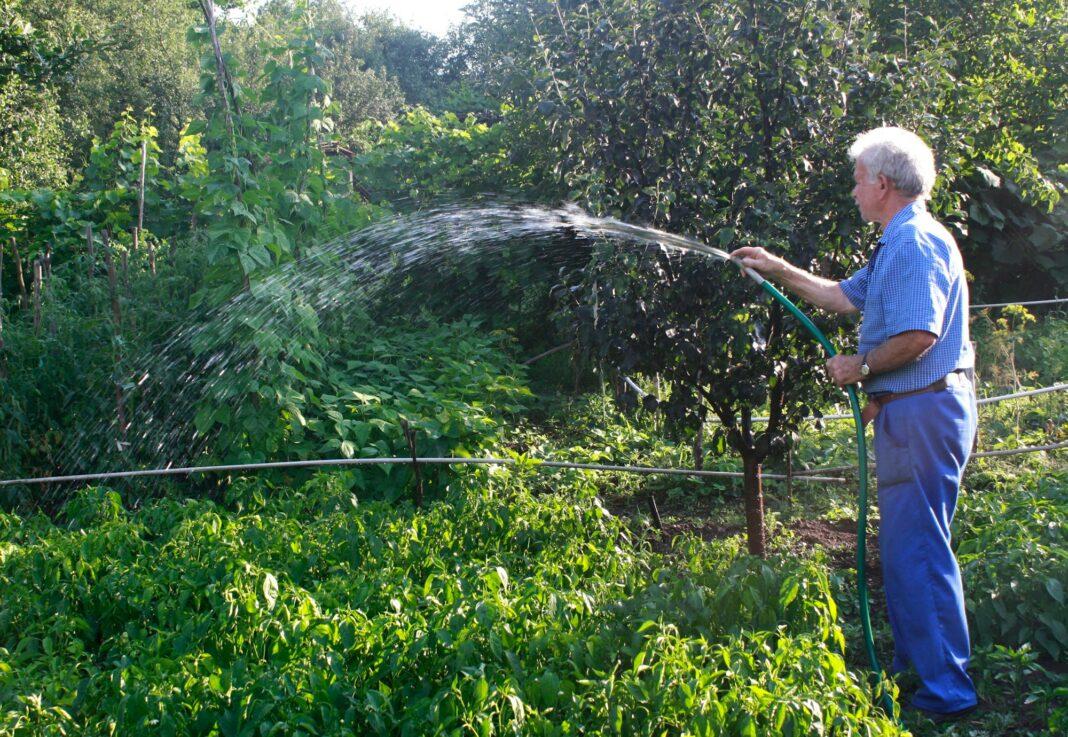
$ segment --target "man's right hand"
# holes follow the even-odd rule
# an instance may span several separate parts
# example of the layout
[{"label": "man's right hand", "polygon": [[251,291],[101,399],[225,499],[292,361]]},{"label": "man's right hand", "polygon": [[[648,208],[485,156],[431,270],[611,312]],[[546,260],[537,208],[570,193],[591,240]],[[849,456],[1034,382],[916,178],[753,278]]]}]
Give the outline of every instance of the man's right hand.
[{"label": "man's right hand", "polygon": [[745,266],[751,268],[765,276],[780,274],[786,267],[786,262],[781,258],[773,255],[761,247],[743,247],[731,252],[730,258],[739,262]]},{"label": "man's right hand", "polygon": [[867,426],[876,416],[880,412],[881,406],[878,402],[873,401],[869,401],[862,410],[861,413],[862,426]]}]

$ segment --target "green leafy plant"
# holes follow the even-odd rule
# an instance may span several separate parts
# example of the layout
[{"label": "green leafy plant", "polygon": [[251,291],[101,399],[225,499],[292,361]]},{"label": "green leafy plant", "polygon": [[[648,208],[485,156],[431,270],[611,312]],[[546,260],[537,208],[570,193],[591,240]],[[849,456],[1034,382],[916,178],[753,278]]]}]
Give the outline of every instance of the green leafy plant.
[{"label": "green leafy plant", "polygon": [[1062,475],[1054,474],[1046,478],[1034,478],[1032,487],[1014,488],[1019,482],[1013,478],[971,491],[963,501],[958,523],[958,557],[966,583],[967,604],[977,640],[1019,647],[1028,645],[1058,660],[1068,647],[1068,631],[1063,620],[1068,582],[1068,550],[1064,534],[1066,518],[1065,483]]}]

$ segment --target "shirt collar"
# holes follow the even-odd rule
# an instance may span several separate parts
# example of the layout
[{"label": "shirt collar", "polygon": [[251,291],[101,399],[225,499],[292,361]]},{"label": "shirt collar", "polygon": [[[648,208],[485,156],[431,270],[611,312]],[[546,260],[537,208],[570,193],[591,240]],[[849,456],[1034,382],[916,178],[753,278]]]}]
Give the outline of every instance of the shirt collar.
[{"label": "shirt collar", "polygon": [[887,225],[879,239],[879,243],[884,243],[889,242],[897,229],[910,220],[913,216],[926,211],[926,206],[924,200],[920,199],[911,202],[900,209],[892,218]]}]

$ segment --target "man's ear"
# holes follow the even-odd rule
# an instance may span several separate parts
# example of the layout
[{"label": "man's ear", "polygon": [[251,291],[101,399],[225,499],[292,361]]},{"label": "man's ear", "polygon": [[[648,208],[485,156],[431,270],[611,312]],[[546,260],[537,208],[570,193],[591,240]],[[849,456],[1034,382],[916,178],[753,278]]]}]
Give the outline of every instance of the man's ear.
[{"label": "man's ear", "polygon": [[879,174],[878,178],[880,190],[888,190],[890,187],[890,182],[887,176],[883,174]]}]

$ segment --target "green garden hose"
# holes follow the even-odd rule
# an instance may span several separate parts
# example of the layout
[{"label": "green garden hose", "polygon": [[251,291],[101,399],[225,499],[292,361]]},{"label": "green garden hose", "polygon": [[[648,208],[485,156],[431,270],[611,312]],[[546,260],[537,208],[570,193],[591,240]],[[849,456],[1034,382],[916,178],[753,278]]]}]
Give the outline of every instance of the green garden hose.
[{"label": "green garden hose", "polygon": [[[866,580],[866,537],[868,502],[867,449],[862,418],[856,388],[851,385],[846,387],[853,415],[857,444],[859,479],[857,534],[857,584],[859,609],[865,646],[872,673],[881,680],[883,675],[875,650],[871,621],[868,591]],[[752,269],[742,267],[744,272],[758,283],[762,289],[798,319],[824,349],[829,357],[835,356],[837,351],[820,329],[795,304],[773,285]],[[893,712],[893,701],[888,691],[883,691],[883,705],[892,716]]]},{"label": "green garden hose", "polygon": [[[838,352],[818,327],[790,300],[757,272],[732,259],[727,252],[692,238],[646,227],[632,225],[613,218],[592,218],[577,211],[568,211],[569,220],[587,231],[600,234],[614,235],[654,242],[688,251],[698,252],[723,261],[734,263],[748,276],[758,283],[762,289],[797,318],[832,358]],[[859,485],[857,534],[857,584],[860,616],[865,645],[872,673],[880,682],[884,674],[876,655],[872,631],[869,601],[866,579],[866,535],[868,503],[867,447],[856,388],[850,385],[847,389],[853,415],[857,442]],[[893,700],[888,691],[884,691],[882,702],[888,713],[893,714]]]},{"label": "green garden hose", "polygon": [[[583,218],[573,212],[569,215],[588,231],[657,242],[668,246],[701,253],[723,261],[735,263],[748,276],[758,283],[764,291],[788,310],[805,327],[824,349],[830,358],[838,352],[818,327],[787,297],[757,272],[732,259],[727,252],[692,238],[649,228],[628,224],[612,218],[599,219]],[[860,407],[855,386],[847,386],[847,390],[853,415],[857,444],[859,479],[857,534],[857,577],[858,599],[862,630],[871,671],[880,682],[884,676],[875,651],[866,578],[866,537],[868,502],[867,449]],[[882,704],[891,716],[894,712],[894,703],[888,691],[883,691]]]}]

